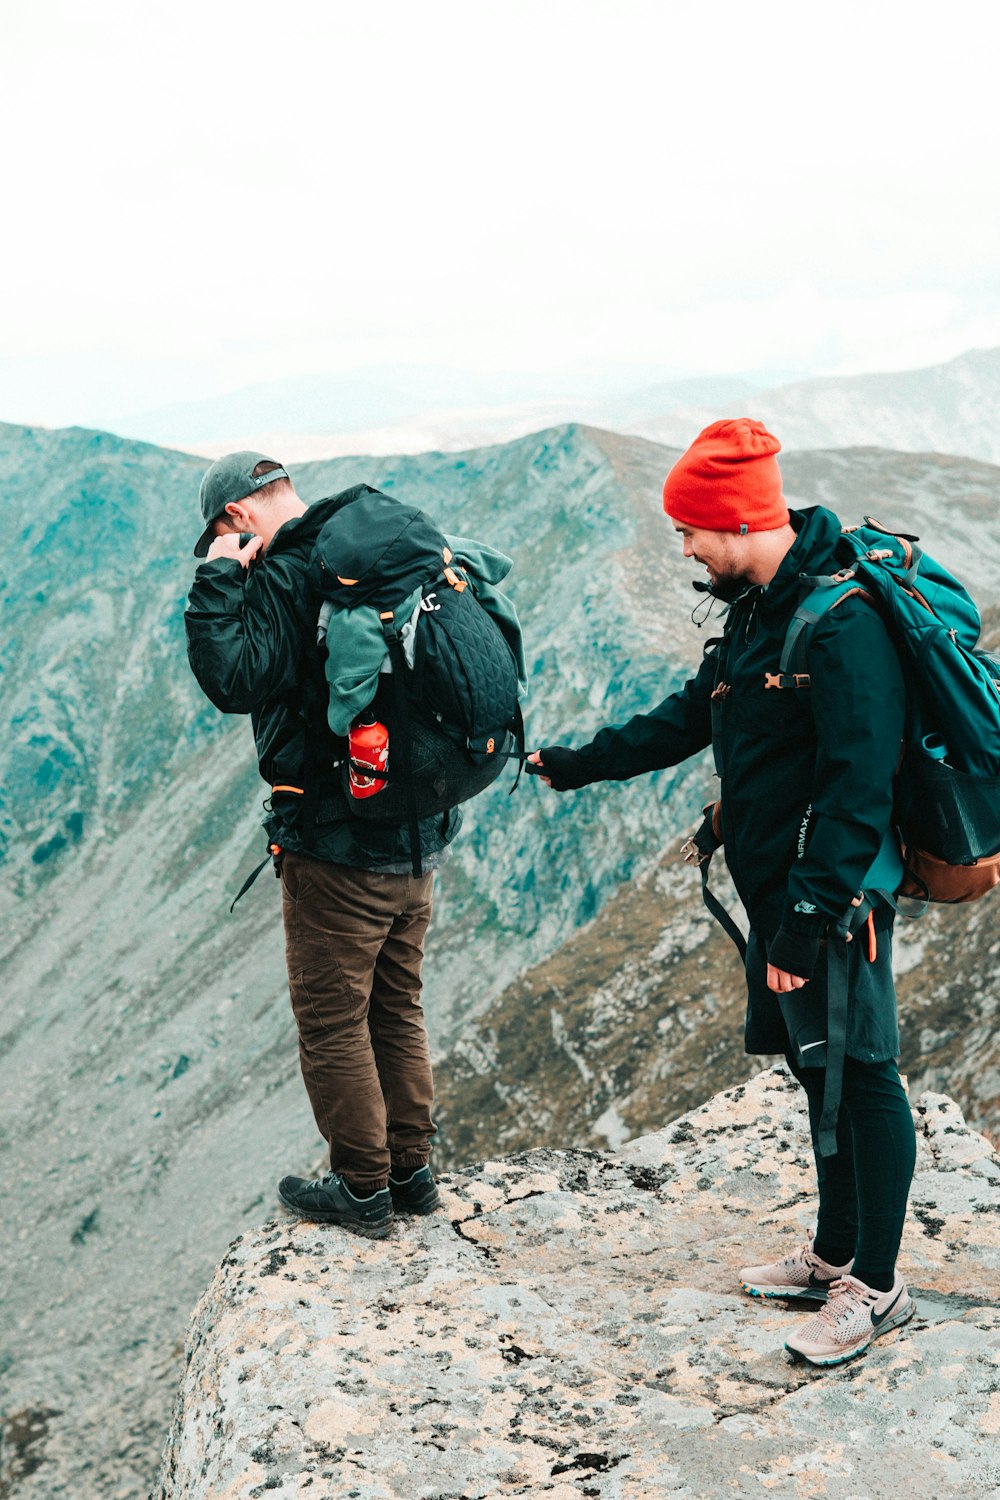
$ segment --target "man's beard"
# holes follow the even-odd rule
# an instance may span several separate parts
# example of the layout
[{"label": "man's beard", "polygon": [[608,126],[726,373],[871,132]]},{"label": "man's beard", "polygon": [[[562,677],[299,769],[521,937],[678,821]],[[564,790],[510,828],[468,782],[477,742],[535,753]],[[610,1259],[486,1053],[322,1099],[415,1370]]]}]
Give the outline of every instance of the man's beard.
[{"label": "man's beard", "polygon": [[710,576],[709,585],[710,592],[716,597],[725,602],[732,603],[749,589],[753,587],[753,581],[743,573],[737,574],[726,574],[715,577]]}]

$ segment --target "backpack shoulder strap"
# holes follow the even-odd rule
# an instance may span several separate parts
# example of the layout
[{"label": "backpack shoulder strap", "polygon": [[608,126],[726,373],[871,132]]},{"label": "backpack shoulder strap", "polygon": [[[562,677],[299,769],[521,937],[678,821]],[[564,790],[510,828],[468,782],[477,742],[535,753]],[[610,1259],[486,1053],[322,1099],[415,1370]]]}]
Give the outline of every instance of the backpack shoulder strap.
[{"label": "backpack shoulder strap", "polygon": [[785,635],[779,666],[779,681],[769,684],[775,686],[804,686],[801,677],[808,679],[806,652],[809,635],[812,629],[824,615],[848,597],[859,595],[872,602],[871,597],[855,580],[856,567],[850,567],[830,576],[804,577],[803,583],[811,586],[794,613]]}]

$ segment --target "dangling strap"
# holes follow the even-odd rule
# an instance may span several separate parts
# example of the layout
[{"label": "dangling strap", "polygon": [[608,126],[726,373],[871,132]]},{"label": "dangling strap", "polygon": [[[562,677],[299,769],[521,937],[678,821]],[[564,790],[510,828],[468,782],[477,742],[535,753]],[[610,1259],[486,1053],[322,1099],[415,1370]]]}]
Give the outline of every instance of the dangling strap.
[{"label": "dangling strap", "polygon": [[413,782],[409,709],[406,693],[406,675],[407,669],[403,644],[395,628],[392,611],[383,611],[379,616],[382,632],[390,656],[397,723],[393,728],[394,753],[399,750],[406,793],[412,874],[419,878],[423,873],[419,821],[417,814],[416,790]]},{"label": "dangling strap", "polygon": [[866,929],[869,961],[873,962],[876,949],[873,915],[874,902],[865,895],[856,905],[852,905],[840,921],[830,926],[827,941],[827,1051],[822,1107],[817,1134],[819,1155],[823,1158],[838,1154],[836,1134],[841,1101],[847,1037],[849,992],[849,958],[848,945],[862,928]]},{"label": "dangling strap", "polygon": [[518,768],[515,780],[509,791],[508,796],[512,795],[519,785],[522,773],[526,768],[526,757],[525,728],[519,699],[515,706],[515,751],[518,761]]},{"label": "dangling strap", "polygon": [[254,869],[245,881],[230,906],[230,914],[232,914],[237,903],[252,886],[270,860],[273,860],[276,877],[280,872],[280,865],[283,852],[280,846],[272,843],[269,847],[268,853],[265,857]]},{"label": "dangling strap", "polygon": [[835,930],[831,928],[827,940],[827,1036],[826,1063],[821,1115],[818,1127],[818,1148],[821,1158],[838,1154],[837,1125],[841,1102],[846,1045],[849,981],[847,938],[840,926]]},{"label": "dangling strap", "polygon": [[746,962],[747,945],[742,933],[730,915],[708,887],[708,875],[711,855],[699,865],[702,887],[702,895],[705,906],[711,914],[719,923],[736,946],[744,963]]},{"label": "dangling strap", "polygon": [[682,847],[681,854],[686,863],[697,863],[701,879],[703,902],[708,910],[737,947],[742,961],[746,961],[747,943],[735,922],[708,886],[709,868],[714,852],[722,843],[721,822],[721,803],[715,802],[704,807],[704,821]]}]

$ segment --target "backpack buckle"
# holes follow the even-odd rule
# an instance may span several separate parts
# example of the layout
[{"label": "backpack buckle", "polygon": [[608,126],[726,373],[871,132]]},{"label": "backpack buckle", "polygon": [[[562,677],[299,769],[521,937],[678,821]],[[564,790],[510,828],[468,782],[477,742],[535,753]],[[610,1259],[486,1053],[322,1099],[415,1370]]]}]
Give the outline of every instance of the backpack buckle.
[{"label": "backpack buckle", "polygon": [[711,859],[711,854],[700,849],[693,835],[681,846],[680,855],[684,862],[699,866]]}]

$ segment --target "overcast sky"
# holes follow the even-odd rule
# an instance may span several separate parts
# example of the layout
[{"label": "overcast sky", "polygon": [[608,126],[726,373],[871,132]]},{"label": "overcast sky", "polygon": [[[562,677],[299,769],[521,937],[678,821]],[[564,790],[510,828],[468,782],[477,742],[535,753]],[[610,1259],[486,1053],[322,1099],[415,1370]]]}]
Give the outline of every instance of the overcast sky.
[{"label": "overcast sky", "polygon": [[40,0],[3,9],[1,127],[5,144],[0,421],[80,422],[281,377],[383,362],[446,363],[475,370],[565,368],[579,361],[656,366],[676,375],[768,368],[836,373],[932,364],[972,346],[1000,345],[1000,112],[997,107],[1000,6],[993,0],[960,0],[930,9],[895,3],[674,5],[667,0],[379,0],[379,4],[197,0]]}]

